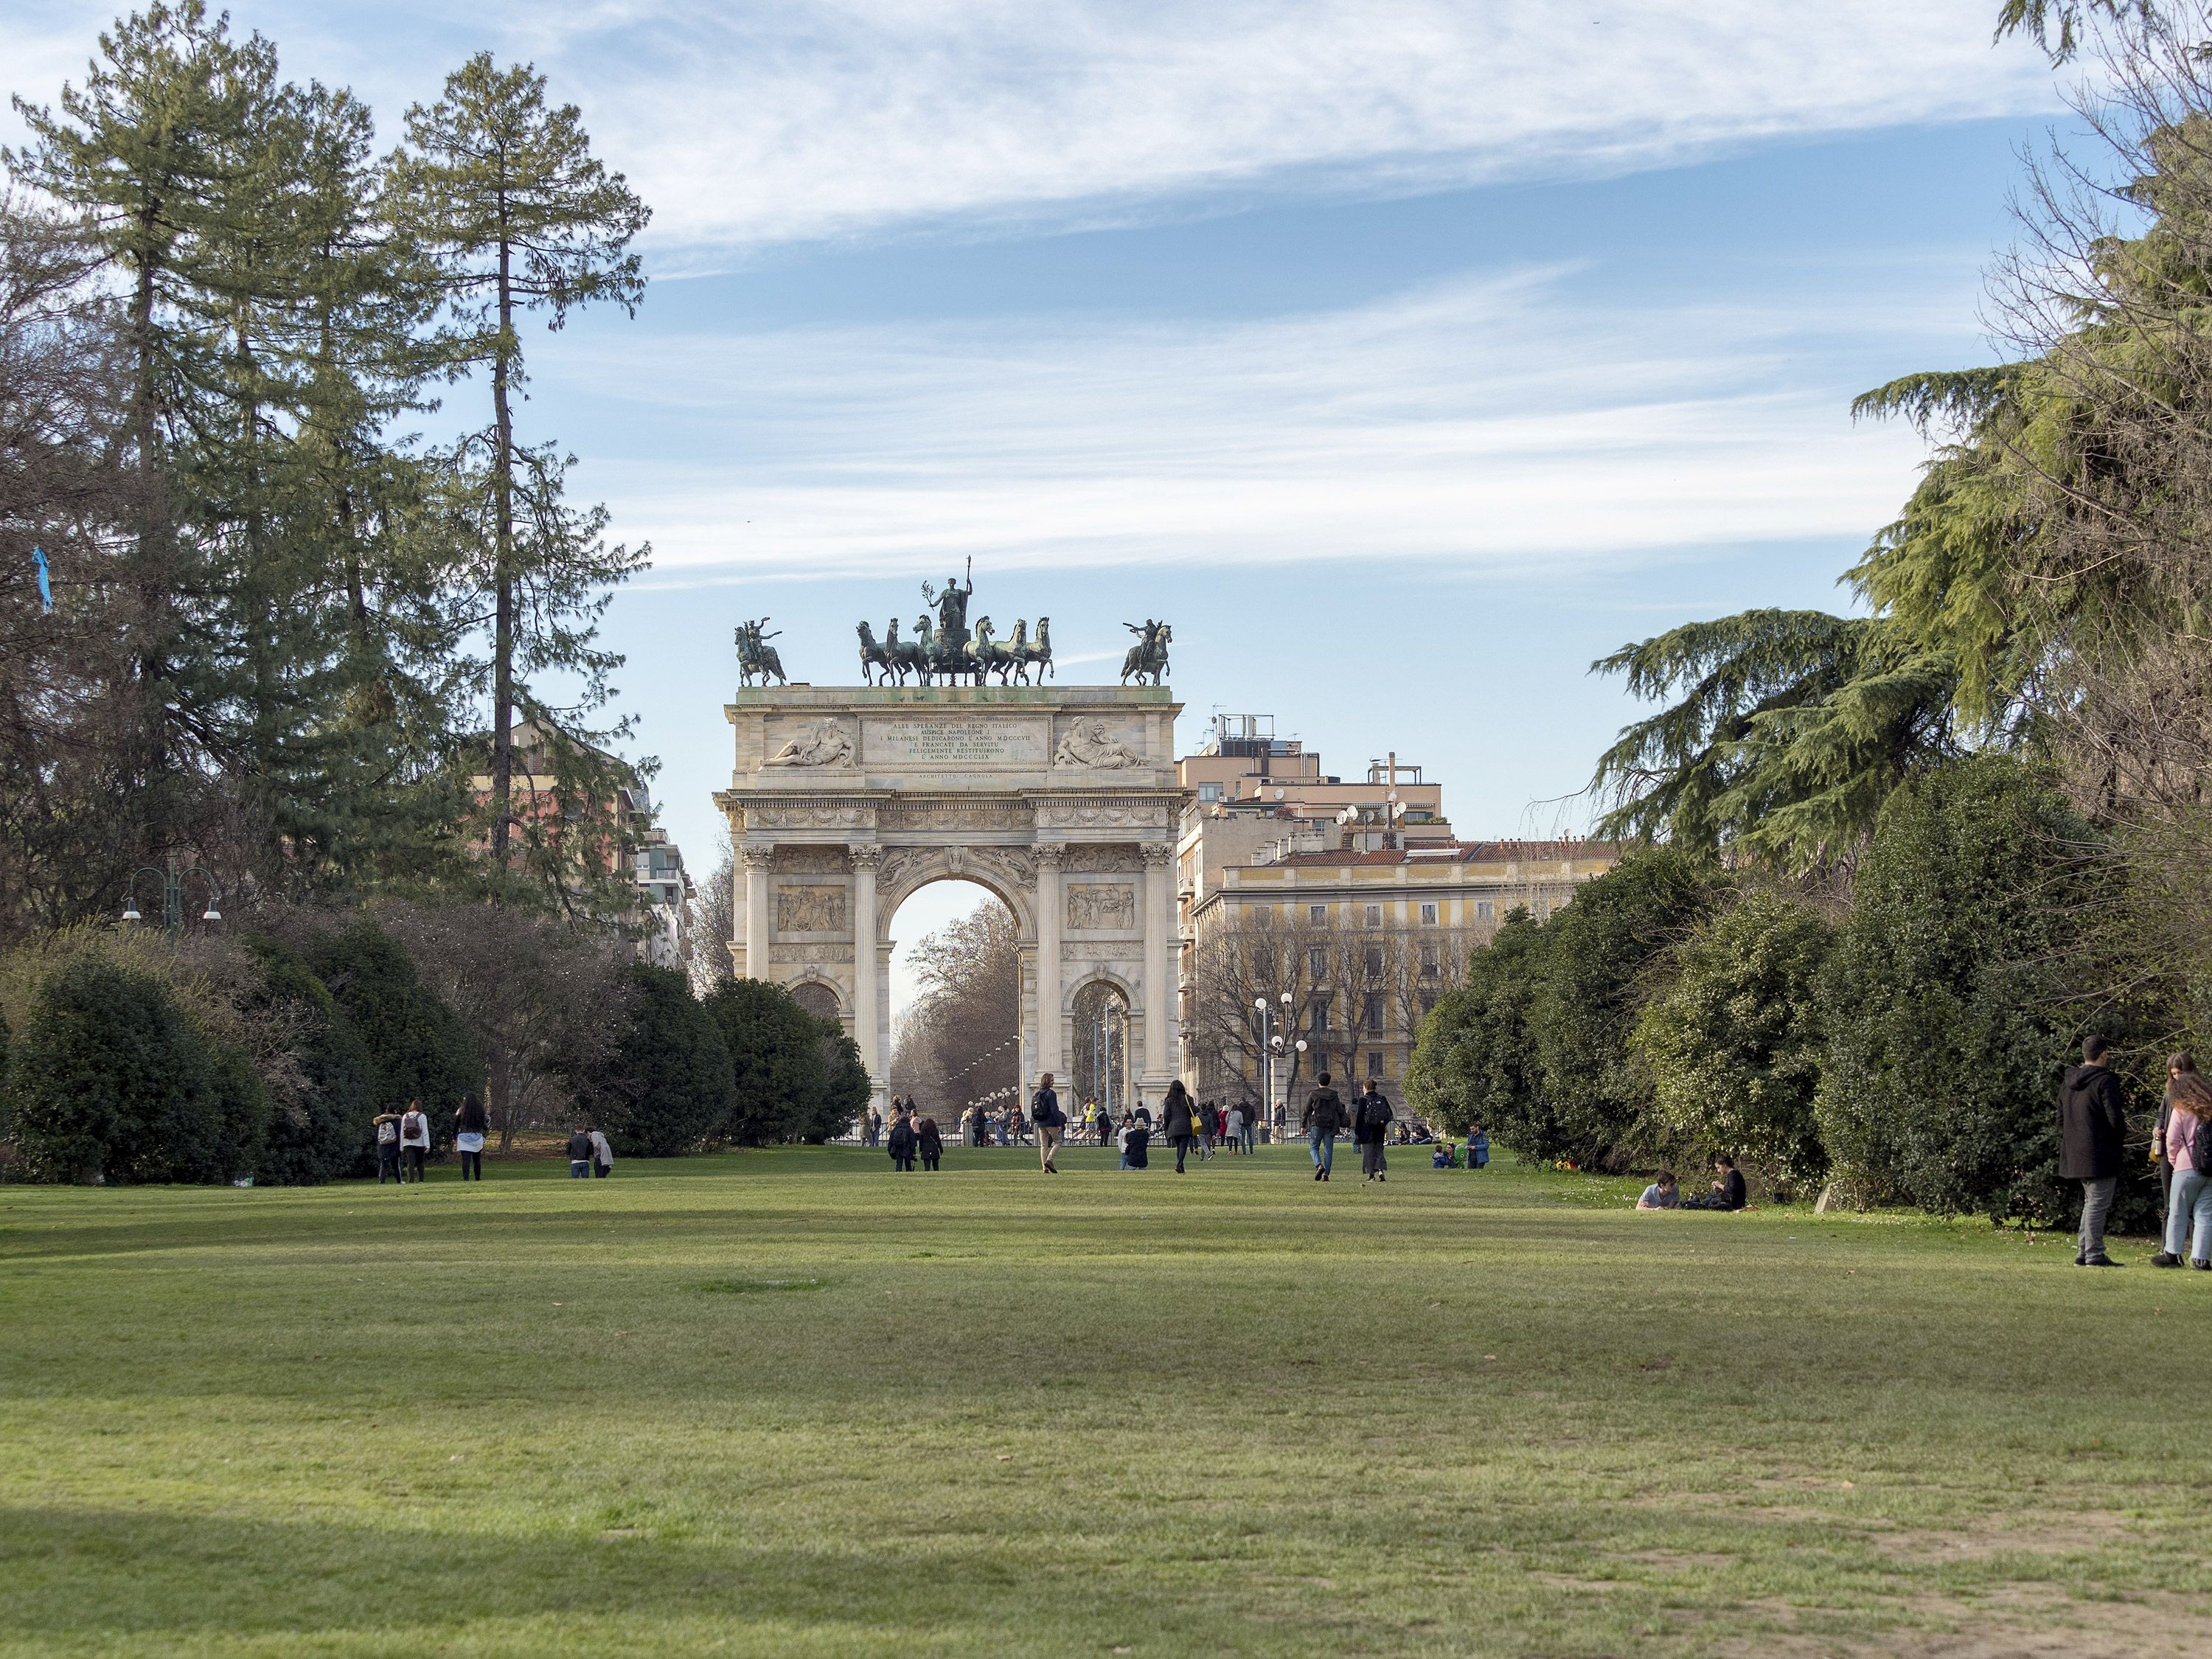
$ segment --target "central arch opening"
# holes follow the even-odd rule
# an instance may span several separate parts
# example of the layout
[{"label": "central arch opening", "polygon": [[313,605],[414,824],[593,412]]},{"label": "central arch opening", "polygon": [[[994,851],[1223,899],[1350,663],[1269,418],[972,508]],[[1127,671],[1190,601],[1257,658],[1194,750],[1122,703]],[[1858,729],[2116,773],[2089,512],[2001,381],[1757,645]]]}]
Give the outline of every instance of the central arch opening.
[{"label": "central arch opening", "polygon": [[989,889],[972,881],[953,878],[930,883],[905,897],[891,917],[892,951],[890,975],[893,1041],[887,1083],[892,1093],[915,1099],[951,1139],[968,1109],[1000,1115],[1020,1100],[1022,963],[1020,927],[1012,909]]},{"label": "central arch opening", "polygon": [[1128,1000],[1117,985],[1097,980],[1079,989],[1072,1004],[1072,1051],[1069,1060],[1077,1103],[1094,1103],[1110,1110],[1117,1119],[1131,1108],[1128,1073]]}]

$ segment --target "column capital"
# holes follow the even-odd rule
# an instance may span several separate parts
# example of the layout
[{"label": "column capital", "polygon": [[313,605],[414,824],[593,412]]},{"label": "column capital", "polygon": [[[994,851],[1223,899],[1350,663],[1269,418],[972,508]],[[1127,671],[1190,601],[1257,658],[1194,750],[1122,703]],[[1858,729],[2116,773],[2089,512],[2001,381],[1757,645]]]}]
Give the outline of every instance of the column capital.
[{"label": "column capital", "polygon": [[739,851],[743,862],[749,870],[767,871],[771,865],[775,849],[770,846],[749,845],[742,846]]},{"label": "column capital", "polygon": [[1176,850],[1170,843],[1149,842],[1140,844],[1141,855],[1147,864],[1155,866],[1166,864],[1174,858]]},{"label": "column capital", "polygon": [[1030,850],[1039,867],[1056,870],[1061,866],[1067,851],[1065,843],[1040,843]]},{"label": "column capital", "polygon": [[885,849],[876,842],[848,846],[846,850],[855,869],[873,872],[879,865]]}]

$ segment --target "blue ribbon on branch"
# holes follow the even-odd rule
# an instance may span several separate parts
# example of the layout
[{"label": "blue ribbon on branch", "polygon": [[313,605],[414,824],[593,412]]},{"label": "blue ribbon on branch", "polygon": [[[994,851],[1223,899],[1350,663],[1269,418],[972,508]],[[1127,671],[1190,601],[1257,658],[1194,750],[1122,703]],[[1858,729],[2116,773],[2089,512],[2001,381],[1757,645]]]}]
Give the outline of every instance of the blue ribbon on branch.
[{"label": "blue ribbon on branch", "polygon": [[37,586],[45,614],[50,614],[54,608],[47,557],[41,548],[34,546],[33,550]]}]

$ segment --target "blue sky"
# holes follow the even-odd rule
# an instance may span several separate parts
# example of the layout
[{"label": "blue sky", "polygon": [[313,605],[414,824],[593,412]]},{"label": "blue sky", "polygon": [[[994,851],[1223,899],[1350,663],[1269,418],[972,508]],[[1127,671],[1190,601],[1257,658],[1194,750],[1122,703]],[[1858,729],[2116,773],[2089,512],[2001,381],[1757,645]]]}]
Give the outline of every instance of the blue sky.
[{"label": "blue sky", "polygon": [[[849,678],[855,620],[916,613],[920,581],[975,556],[979,607],[1000,621],[1049,613],[1065,678],[1113,678],[1131,619],[1171,618],[1188,743],[1213,708],[1269,714],[1346,774],[1389,750],[1425,766],[1467,836],[1578,829],[1591,759],[1635,708],[1584,670],[1599,653],[1686,620],[1761,604],[1839,605],[1832,580],[1911,489],[1921,449],[1908,431],[1850,424],[1850,396],[1905,370],[1985,360],[1979,273],[2006,240],[2014,154],[2059,112],[2057,82],[2030,46],[1990,44],[1996,0],[1664,0],[1559,7],[1431,0],[1222,0],[1201,9],[1088,0],[785,0],[773,5],[605,0],[522,6],[235,4],[235,22],[273,35],[292,74],[355,86],[393,135],[402,110],[475,49],[537,63],[655,210],[644,309],[534,336],[526,438],[556,436],[583,458],[577,484],[657,556],[607,618],[641,752],[659,755],[664,817],[699,865],[712,860],[737,617],[769,614],[794,678]],[[42,102],[78,73],[110,7],[18,0],[0,24],[13,88]]]}]

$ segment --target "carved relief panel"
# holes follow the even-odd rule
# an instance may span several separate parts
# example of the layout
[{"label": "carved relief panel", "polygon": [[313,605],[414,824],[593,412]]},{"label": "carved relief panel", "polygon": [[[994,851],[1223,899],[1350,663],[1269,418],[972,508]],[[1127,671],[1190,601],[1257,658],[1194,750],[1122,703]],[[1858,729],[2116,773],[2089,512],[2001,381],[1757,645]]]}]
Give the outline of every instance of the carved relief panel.
[{"label": "carved relief panel", "polygon": [[1137,925],[1137,903],[1134,887],[1127,884],[1074,883],[1066,888],[1066,927],[1073,931],[1115,931],[1133,929]]},{"label": "carved relief panel", "polygon": [[823,933],[842,931],[848,927],[848,894],[842,886],[783,884],[777,888],[776,927],[780,933]]}]

